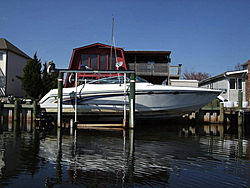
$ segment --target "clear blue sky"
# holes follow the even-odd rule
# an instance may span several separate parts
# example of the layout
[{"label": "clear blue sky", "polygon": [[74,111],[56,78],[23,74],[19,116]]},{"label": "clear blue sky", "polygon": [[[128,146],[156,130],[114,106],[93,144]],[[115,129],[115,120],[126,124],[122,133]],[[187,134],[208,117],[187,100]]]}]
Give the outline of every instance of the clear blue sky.
[{"label": "clear blue sky", "polygon": [[32,57],[36,51],[38,56],[43,62],[53,60],[56,64],[58,68],[68,68],[71,55],[73,49],[79,47],[98,42],[110,44],[112,23],[112,14],[114,15],[115,23],[114,29],[115,43],[116,47],[123,47],[127,50],[171,50],[172,65],[183,64],[183,71],[188,68],[197,71],[209,73],[213,76],[233,69],[237,63],[243,63],[250,59],[250,0],[122,0],[29,0],[1,0],[0,23],[0,38],[5,38]]}]

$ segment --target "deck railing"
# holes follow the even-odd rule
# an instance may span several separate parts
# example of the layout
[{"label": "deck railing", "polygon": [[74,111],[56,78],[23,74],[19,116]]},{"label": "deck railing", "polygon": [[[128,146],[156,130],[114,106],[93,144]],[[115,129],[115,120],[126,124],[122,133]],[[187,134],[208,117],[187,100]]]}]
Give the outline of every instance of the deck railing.
[{"label": "deck railing", "polygon": [[132,63],[128,63],[130,71],[131,70],[135,70],[136,75],[143,76],[168,76],[170,75],[172,77],[180,77],[181,75],[181,65],[173,66],[169,66],[169,69],[167,63]]}]

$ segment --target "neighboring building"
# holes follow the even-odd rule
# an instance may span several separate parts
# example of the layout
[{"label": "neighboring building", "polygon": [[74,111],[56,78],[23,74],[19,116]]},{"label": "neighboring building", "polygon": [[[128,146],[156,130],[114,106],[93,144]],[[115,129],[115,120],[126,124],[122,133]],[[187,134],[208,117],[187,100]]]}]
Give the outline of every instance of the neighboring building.
[{"label": "neighboring building", "polygon": [[16,75],[21,76],[23,75],[23,69],[26,64],[30,58],[30,57],[23,52],[4,38],[0,38],[0,96],[5,96],[12,95],[18,97],[20,96],[24,96],[24,92],[22,88],[22,84],[20,79],[16,78]]},{"label": "neighboring building", "polygon": [[[180,71],[181,65],[175,66],[169,66],[170,60],[170,51],[126,51],[121,48],[113,47],[112,46],[99,43],[93,44],[74,49],[72,55],[69,66],[69,69],[81,69],[104,70],[135,70],[136,75],[144,78],[150,82],[155,83],[161,84],[164,80],[169,79],[180,79]],[[67,74],[65,83],[65,87],[69,87],[74,86],[74,83],[69,81],[70,78],[70,74]],[[83,78],[90,78],[94,76],[89,74],[84,74],[78,73],[77,79],[81,80]],[[95,75],[94,78],[100,77],[103,75]]]},{"label": "neighboring building", "polygon": [[170,83],[170,79],[179,79],[181,75],[181,64],[180,64],[176,66],[170,66],[171,59],[170,57],[171,51],[125,51],[125,56],[126,62],[131,70],[135,70],[136,74],[137,75],[147,80],[152,83],[156,84],[160,84],[163,82]]},{"label": "neighboring building", "polygon": [[221,95],[220,96],[226,100],[232,102],[236,103],[238,101],[238,97],[239,91],[242,91],[243,95],[243,101],[248,101],[249,103],[249,94],[246,93],[249,89],[249,85],[247,86],[248,81],[249,77],[248,75],[249,73],[247,66],[243,66],[243,70],[229,71],[226,72],[206,79],[199,82],[199,86],[201,87],[215,89],[220,89],[223,91]]},{"label": "neighboring building", "polygon": [[245,86],[246,90],[246,102],[247,100],[250,105],[250,61],[249,59],[246,63],[242,64],[243,68],[244,69],[248,70],[248,73],[246,82]]}]

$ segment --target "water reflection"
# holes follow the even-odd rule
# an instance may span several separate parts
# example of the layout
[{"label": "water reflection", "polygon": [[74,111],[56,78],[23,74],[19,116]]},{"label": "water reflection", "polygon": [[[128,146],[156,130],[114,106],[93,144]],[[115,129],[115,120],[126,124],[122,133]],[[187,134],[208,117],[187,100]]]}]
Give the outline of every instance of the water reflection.
[{"label": "water reflection", "polygon": [[[0,185],[2,186],[7,185],[9,180],[17,177],[24,171],[28,172],[31,176],[32,176],[38,172],[40,168],[38,165],[38,163],[40,160],[38,155],[39,151],[39,141],[35,139],[32,139],[29,134],[25,134],[24,133],[22,137],[15,137],[15,135],[9,134],[5,135],[1,135],[0,142],[0,155],[1,157],[0,162],[1,170],[0,174],[1,180],[2,180]],[[7,179],[7,182],[2,181]]]},{"label": "water reflection", "polygon": [[34,134],[22,133],[21,137],[16,137],[10,132],[5,132],[0,139],[0,166],[1,170],[0,177],[1,187],[9,187],[34,185],[52,187],[63,186],[80,187],[132,187],[143,186],[166,187],[204,187],[219,186],[224,187],[231,186],[236,187],[249,186],[249,169],[250,145],[248,139],[238,139],[238,133],[220,135],[222,129],[226,132],[229,127],[220,127],[220,125],[190,126],[185,126],[169,125],[167,126],[141,126],[135,130],[119,131],[87,130],[89,129],[75,130],[71,136],[68,130],[65,132],[58,129],[56,134],[34,137]]}]

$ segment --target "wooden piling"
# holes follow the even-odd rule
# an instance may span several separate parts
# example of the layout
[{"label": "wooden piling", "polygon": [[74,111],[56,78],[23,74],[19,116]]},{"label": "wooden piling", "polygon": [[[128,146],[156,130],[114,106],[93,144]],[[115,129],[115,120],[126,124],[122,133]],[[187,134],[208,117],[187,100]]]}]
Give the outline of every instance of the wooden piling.
[{"label": "wooden piling", "polygon": [[243,136],[243,126],[242,125],[238,125],[238,139],[241,139]]},{"label": "wooden piling", "polygon": [[33,121],[35,121],[38,113],[37,110],[38,112],[37,106],[37,102],[38,101],[34,100],[33,105]]},{"label": "wooden piling", "polygon": [[130,101],[129,105],[130,103],[129,114],[129,128],[133,129],[134,128],[135,114],[135,75],[133,72],[130,76]]},{"label": "wooden piling", "polygon": [[27,113],[24,109],[23,112],[24,110],[23,115],[23,123],[26,127],[26,129],[28,132],[32,132],[33,128],[33,127],[35,124],[35,120],[36,119],[33,119],[37,117],[35,116],[36,117],[32,116],[32,114],[31,110],[27,110]]},{"label": "wooden piling", "polygon": [[225,118],[224,105],[223,103],[220,103],[220,113],[219,118],[220,116],[220,122],[221,124],[225,124]]},{"label": "wooden piling", "polygon": [[241,110],[239,110],[238,113],[238,126],[242,126],[243,124],[243,120],[244,112]]},{"label": "wooden piling", "polygon": [[58,101],[57,105],[58,109],[57,116],[57,126],[61,128],[62,126],[62,92],[63,88],[62,90],[63,86],[63,72],[59,72],[58,81]]},{"label": "wooden piling", "polygon": [[20,131],[20,106],[19,101],[17,98],[14,103],[14,125],[13,132],[14,130],[14,135],[17,135],[15,136],[19,135]]},{"label": "wooden piling", "polygon": [[133,129],[129,129],[129,144],[128,153],[127,170],[128,178],[128,182],[133,182],[134,172],[134,167],[135,165],[134,166],[135,160],[134,162],[135,158],[134,156],[135,154],[135,150],[134,135],[134,131]]},{"label": "wooden piling", "polygon": [[241,109],[242,109],[243,98],[243,94],[242,90],[239,90],[238,93],[238,108]]},{"label": "wooden piling", "polygon": [[32,129],[33,133],[36,134],[34,133],[36,130],[36,118],[38,113],[37,110],[38,112],[37,106],[37,102],[38,101],[34,100],[33,105],[33,114]]},{"label": "wooden piling", "polygon": [[70,135],[72,136],[74,132],[74,123],[73,119],[70,119]]}]

